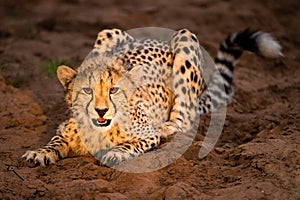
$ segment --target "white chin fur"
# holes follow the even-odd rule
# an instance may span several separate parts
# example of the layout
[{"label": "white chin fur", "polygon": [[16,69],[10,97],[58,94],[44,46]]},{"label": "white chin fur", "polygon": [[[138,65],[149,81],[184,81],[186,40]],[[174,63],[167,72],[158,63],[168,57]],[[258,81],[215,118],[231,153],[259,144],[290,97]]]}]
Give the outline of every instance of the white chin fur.
[{"label": "white chin fur", "polygon": [[259,32],[259,34],[256,39],[258,46],[260,52],[263,56],[271,58],[275,58],[283,55],[281,52],[281,46],[270,34],[266,33]]}]

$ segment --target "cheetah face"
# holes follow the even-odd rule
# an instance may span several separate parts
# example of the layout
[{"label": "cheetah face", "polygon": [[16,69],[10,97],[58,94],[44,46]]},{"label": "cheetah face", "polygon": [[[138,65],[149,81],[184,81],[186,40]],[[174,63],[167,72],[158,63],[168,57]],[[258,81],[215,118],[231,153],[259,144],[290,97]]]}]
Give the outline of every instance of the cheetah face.
[{"label": "cheetah face", "polygon": [[93,74],[93,77],[87,80],[92,80],[87,84],[82,86],[78,96],[81,100],[77,102],[82,102],[82,108],[86,109],[82,112],[85,113],[88,121],[91,126],[95,129],[99,129],[103,131],[106,131],[111,128],[117,111],[115,104],[113,100],[118,93],[120,92],[120,88],[117,84],[118,80],[122,76],[113,70],[107,69],[100,75],[95,77],[95,74]]},{"label": "cheetah face", "polygon": [[113,68],[108,68],[103,71],[101,70],[87,70],[87,72],[77,72],[68,67],[64,66],[59,68],[57,72],[59,80],[65,88],[72,81],[72,87],[68,86],[68,90],[66,90],[66,96],[70,96],[71,102],[73,114],[78,117],[79,121],[82,121],[86,126],[87,124],[93,129],[98,130],[101,132],[109,130],[113,126],[116,116],[117,110],[117,106],[119,109],[119,105],[126,105],[126,99],[124,102],[120,102],[120,94],[122,91],[119,87],[118,82],[122,77],[122,70]]}]

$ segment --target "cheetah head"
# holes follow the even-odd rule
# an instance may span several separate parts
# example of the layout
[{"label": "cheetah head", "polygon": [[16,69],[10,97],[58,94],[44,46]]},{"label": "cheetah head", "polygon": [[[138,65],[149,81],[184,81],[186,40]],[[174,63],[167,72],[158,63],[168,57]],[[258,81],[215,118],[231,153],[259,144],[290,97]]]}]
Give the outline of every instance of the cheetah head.
[{"label": "cheetah head", "polygon": [[[128,102],[128,98],[133,90],[128,90],[130,84],[132,84],[132,75],[128,79],[128,75],[137,74],[133,72],[127,72],[120,66],[109,67],[104,70],[79,70],[78,72],[67,66],[60,66],[57,71],[57,75],[66,92],[66,100],[71,108],[73,115],[78,116],[80,120],[89,125],[91,128],[102,131],[106,131],[120,122],[120,115],[125,115]],[[140,76],[134,76],[138,78]]]}]

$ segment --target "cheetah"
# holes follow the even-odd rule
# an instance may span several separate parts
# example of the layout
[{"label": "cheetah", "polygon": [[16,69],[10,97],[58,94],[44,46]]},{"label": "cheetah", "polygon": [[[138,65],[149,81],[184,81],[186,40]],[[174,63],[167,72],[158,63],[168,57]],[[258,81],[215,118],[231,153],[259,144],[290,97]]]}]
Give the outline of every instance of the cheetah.
[{"label": "cheetah", "polygon": [[244,51],[249,51],[261,56],[275,58],[281,55],[281,45],[268,33],[248,29],[229,35],[220,46],[218,53],[215,59],[215,69],[208,82],[204,82],[203,73],[205,65],[202,51],[196,35],[186,29],[178,30],[169,41],[164,41],[152,39],[136,39],[124,31],[117,29],[107,29],[100,32],[94,44],[94,48],[86,57],[80,67],[75,70],[66,66],[60,66],[57,71],[57,76],[66,93],[65,99],[72,112],[72,116],[58,127],[56,135],[43,147],[36,150],[29,150],[22,156],[27,162],[31,162],[37,165],[46,166],[70,155],[78,156],[90,154],[96,156],[105,166],[115,166],[126,160],[143,154],[159,146],[162,140],[174,134],[184,134],[190,131],[198,121],[201,115],[212,112],[230,103],[233,93],[233,73],[235,64]]}]

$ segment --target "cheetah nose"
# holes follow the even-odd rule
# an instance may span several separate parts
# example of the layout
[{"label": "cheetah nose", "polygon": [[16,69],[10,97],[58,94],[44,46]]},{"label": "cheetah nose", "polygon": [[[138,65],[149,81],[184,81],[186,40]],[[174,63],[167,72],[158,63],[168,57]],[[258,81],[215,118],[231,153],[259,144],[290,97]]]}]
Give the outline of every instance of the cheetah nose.
[{"label": "cheetah nose", "polygon": [[103,118],[103,117],[108,110],[108,108],[103,109],[95,108],[96,112],[98,113],[99,117]]}]

